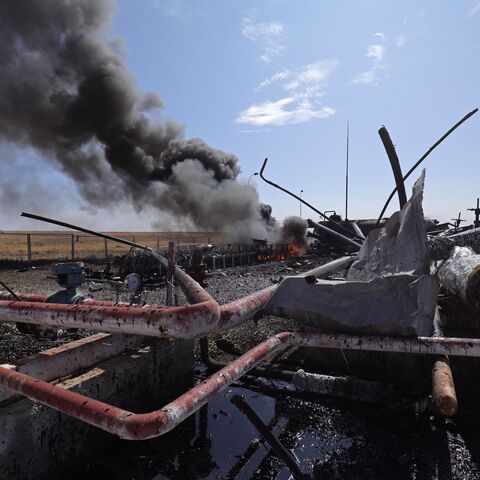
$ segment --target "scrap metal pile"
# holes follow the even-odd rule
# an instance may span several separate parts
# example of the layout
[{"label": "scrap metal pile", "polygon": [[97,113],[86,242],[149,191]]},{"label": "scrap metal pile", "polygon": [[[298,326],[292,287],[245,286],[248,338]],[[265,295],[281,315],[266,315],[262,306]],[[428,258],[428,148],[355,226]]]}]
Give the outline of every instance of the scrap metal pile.
[{"label": "scrap metal pile", "polygon": [[[214,272],[221,269],[252,265],[272,261],[285,260],[296,255],[289,243],[269,243],[265,240],[254,240],[249,244],[229,244],[213,245],[209,244],[175,245],[175,261],[177,266],[182,268],[191,276],[202,284],[206,278]],[[134,273],[140,276],[143,287],[148,288],[164,287],[166,283],[166,270],[160,267],[157,260],[147,251],[143,248],[132,247],[128,254],[114,258],[111,262],[107,262],[102,269],[90,267],[86,267],[85,275],[87,279],[99,282],[124,282],[128,275]],[[168,253],[168,248],[157,252],[166,257]]]}]

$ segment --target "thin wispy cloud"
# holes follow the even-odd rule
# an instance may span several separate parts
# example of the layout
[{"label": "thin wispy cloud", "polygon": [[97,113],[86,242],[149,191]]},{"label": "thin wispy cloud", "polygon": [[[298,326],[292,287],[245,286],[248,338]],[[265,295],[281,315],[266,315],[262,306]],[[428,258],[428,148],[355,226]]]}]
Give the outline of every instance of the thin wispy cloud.
[{"label": "thin wispy cloud", "polygon": [[406,43],[407,42],[407,38],[405,36],[400,34],[396,36],[395,41],[396,46],[399,48],[403,47]]},{"label": "thin wispy cloud", "polygon": [[286,90],[304,90],[313,95],[315,94],[326,85],[327,80],[334,71],[338,64],[338,60],[326,60],[324,61],[319,61],[302,67],[291,75],[293,78],[287,83],[283,85]]},{"label": "thin wispy cloud", "polygon": [[308,121],[314,118],[323,118],[331,116],[335,114],[335,109],[328,107],[317,108],[309,101],[297,102],[294,97],[287,97],[276,101],[267,101],[257,104],[251,106],[240,114],[236,121],[241,124],[248,124],[258,126],[272,125],[276,126],[301,123]]},{"label": "thin wispy cloud", "polygon": [[273,83],[277,82],[286,78],[290,76],[291,72],[289,69],[285,69],[276,73],[270,77],[265,79],[256,86],[255,89],[258,92],[264,88],[267,87]]},{"label": "thin wispy cloud", "polygon": [[295,70],[285,69],[262,81],[255,89],[259,91],[275,83],[281,82],[281,89],[286,92],[286,96],[275,101],[268,100],[255,103],[240,113],[236,119],[237,123],[260,127],[268,125],[278,126],[282,125],[302,123],[313,119],[330,117],[335,114],[335,110],[331,107],[324,106],[320,100],[325,94],[325,89],[329,78],[335,70],[338,64],[338,60],[325,60],[306,65]]},{"label": "thin wispy cloud", "polygon": [[262,22],[256,22],[250,17],[244,17],[242,24],[242,34],[251,41],[259,44],[261,49],[259,60],[265,63],[271,63],[286,48],[283,44],[283,38],[285,29],[283,23],[278,21]]},{"label": "thin wispy cloud", "polygon": [[372,63],[370,69],[364,72],[357,74],[353,80],[353,84],[359,84],[377,86],[379,85],[383,76],[383,72],[386,68],[385,63],[386,48],[384,44],[385,42],[385,36],[381,33],[375,33],[374,36],[382,42],[369,45],[366,51],[365,56],[370,59]]},{"label": "thin wispy cloud", "polygon": [[469,11],[469,16],[473,16],[480,12],[480,0],[471,0],[471,7]]},{"label": "thin wispy cloud", "polygon": [[182,23],[187,23],[191,21],[192,17],[192,9],[191,5],[189,6],[186,0],[153,0],[153,4],[156,9],[164,16],[173,19]]}]

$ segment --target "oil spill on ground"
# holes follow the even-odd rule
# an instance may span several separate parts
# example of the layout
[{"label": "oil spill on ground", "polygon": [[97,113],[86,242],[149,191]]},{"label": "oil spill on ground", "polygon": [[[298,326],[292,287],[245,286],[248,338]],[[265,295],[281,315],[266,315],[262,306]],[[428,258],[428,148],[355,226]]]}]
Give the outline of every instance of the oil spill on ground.
[{"label": "oil spill on ground", "polygon": [[413,414],[396,412],[333,400],[261,393],[257,390],[235,386],[213,400],[173,431],[160,438],[144,442],[113,441],[111,445],[62,478],[68,480],[106,478],[110,479],[153,480],[223,479],[227,480],[268,479],[286,480],[292,477],[283,463],[271,450],[248,420],[230,401],[233,395],[242,395],[248,404],[286,447],[294,453],[303,471],[314,478],[363,479],[387,478],[392,479],[480,479],[480,442],[477,428],[469,430],[467,424],[433,422],[428,418],[416,421]]}]

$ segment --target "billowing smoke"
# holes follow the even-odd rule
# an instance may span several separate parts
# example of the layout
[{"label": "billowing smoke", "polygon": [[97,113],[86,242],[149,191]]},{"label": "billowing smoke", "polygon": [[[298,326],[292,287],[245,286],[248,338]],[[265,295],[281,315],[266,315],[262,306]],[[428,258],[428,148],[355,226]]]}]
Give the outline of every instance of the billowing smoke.
[{"label": "billowing smoke", "polygon": [[280,232],[282,242],[294,244],[301,248],[303,250],[305,250],[307,246],[307,230],[308,226],[307,221],[299,217],[295,216],[291,216],[284,219]]},{"label": "billowing smoke", "polygon": [[107,38],[106,33],[114,7],[112,0],[16,0],[0,2],[0,61],[2,68],[0,79],[0,139],[35,148],[75,181],[82,196],[93,205],[113,205],[120,200],[128,200],[139,210],[148,205],[178,215],[200,228],[226,229],[248,236],[265,237],[274,223],[266,206],[260,206],[256,189],[237,179],[240,171],[237,158],[207,145],[200,139],[184,139],[182,126],[173,121],[159,121],[159,112],[164,105],[156,93],[141,93],[126,67],[118,43]]}]

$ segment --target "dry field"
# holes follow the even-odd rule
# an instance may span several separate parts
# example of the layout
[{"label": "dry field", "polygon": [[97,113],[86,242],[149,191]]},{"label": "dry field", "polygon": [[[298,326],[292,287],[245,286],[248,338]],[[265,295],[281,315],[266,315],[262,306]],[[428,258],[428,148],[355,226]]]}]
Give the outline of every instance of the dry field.
[{"label": "dry field", "polygon": [[[22,231],[8,232],[0,232],[0,260],[49,260],[72,259],[72,249],[75,259],[105,259],[105,242],[102,238],[69,231]],[[169,241],[174,241],[178,246],[205,243],[221,244],[229,242],[229,238],[225,233],[217,232],[105,232],[111,235],[133,241],[140,244],[149,246],[154,249],[167,247]],[[107,241],[106,248],[109,257],[126,254],[129,250],[128,246],[111,241]],[[31,254],[29,259],[29,242]]]}]

